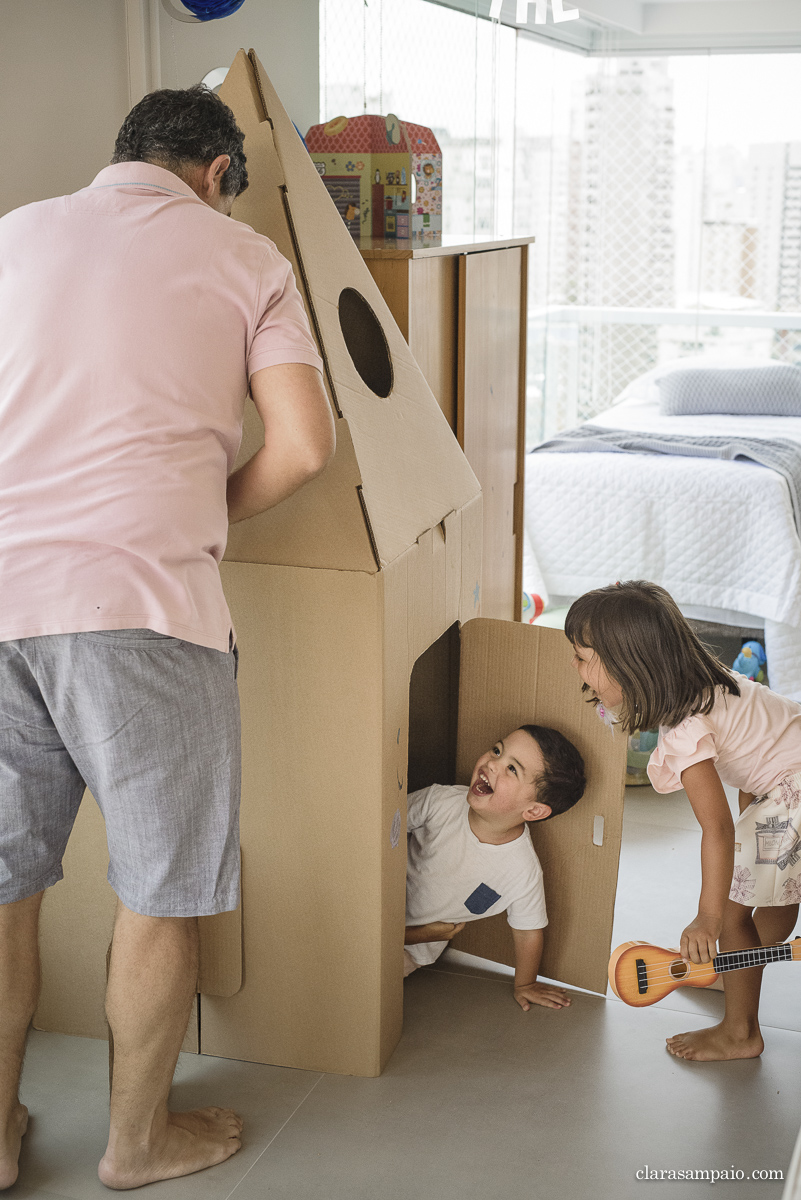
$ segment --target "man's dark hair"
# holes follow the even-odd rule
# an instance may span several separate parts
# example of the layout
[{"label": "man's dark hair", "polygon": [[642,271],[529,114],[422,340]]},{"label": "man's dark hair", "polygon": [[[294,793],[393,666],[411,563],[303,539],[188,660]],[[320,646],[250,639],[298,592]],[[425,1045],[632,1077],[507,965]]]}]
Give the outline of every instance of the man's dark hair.
[{"label": "man's dark hair", "polygon": [[180,175],[183,168],[207,165],[220,155],[229,155],[231,162],[221,180],[221,193],[227,196],[239,196],[249,185],[243,148],[244,136],[237,124],[233,113],[217,95],[202,84],[183,90],[164,89],[148,94],[133,108],[124,121],[116,140],[112,164],[136,161],[162,166]]},{"label": "man's dark hair", "polygon": [[536,801],[551,807],[551,817],[567,811],[575,805],[584,793],[586,782],[583,758],[574,745],[559,732],[551,728],[534,725],[522,725],[519,730],[527,733],[538,745],[544,759],[544,770],[536,781],[537,790]]}]

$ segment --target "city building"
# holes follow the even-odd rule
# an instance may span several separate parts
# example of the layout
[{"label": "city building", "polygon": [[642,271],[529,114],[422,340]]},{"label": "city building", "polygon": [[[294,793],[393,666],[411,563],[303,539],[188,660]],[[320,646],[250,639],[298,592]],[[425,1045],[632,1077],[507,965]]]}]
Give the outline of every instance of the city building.
[{"label": "city building", "polygon": [[[568,258],[568,274],[575,281],[571,300],[584,307],[669,308],[674,302],[673,166],[674,162],[672,84],[665,60],[623,59],[604,62],[586,81],[574,110],[569,215],[576,231]],[[657,361],[658,341],[655,327],[600,323],[581,327],[575,419],[585,419],[610,403],[631,379]]]}]

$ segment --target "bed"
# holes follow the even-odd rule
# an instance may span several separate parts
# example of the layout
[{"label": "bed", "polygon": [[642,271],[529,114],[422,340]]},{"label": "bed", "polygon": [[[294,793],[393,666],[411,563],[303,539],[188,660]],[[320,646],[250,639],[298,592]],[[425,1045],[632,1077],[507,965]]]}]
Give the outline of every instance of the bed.
[{"label": "bed", "polygon": [[[548,594],[550,606],[566,604],[587,590],[621,579],[646,578],[662,584],[674,597],[686,616],[731,625],[763,628],[772,688],[801,702],[801,547],[787,480],[774,470],[749,462],[655,454],[557,453],[545,449],[526,455],[524,591]],[[672,364],[647,373],[629,386],[615,405],[593,418],[592,425],[646,433],[786,439],[801,445],[801,416],[661,415],[657,382],[678,365]]]}]

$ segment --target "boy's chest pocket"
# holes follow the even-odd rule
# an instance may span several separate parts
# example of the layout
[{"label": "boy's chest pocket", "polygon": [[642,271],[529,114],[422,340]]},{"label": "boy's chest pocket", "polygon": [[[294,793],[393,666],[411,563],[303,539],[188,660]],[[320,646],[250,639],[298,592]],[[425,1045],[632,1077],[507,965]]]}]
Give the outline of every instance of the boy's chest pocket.
[{"label": "boy's chest pocket", "polygon": [[485,883],[481,883],[467,898],[464,902],[465,906],[470,913],[474,915],[482,915],[494,904],[501,899],[500,894],[495,891]]}]

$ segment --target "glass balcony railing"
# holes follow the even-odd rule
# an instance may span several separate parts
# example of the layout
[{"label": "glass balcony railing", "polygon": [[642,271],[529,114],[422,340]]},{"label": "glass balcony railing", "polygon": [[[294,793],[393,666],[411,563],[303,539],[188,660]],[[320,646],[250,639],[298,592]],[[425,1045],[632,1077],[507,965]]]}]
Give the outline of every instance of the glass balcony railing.
[{"label": "glass balcony railing", "polygon": [[660,308],[609,306],[551,305],[529,309],[527,401],[529,445],[586,420],[613,404],[625,387],[637,377],[662,362],[681,357],[714,354],[777,360],[801,366],[801,311],[767,311],[739,308]]}]

